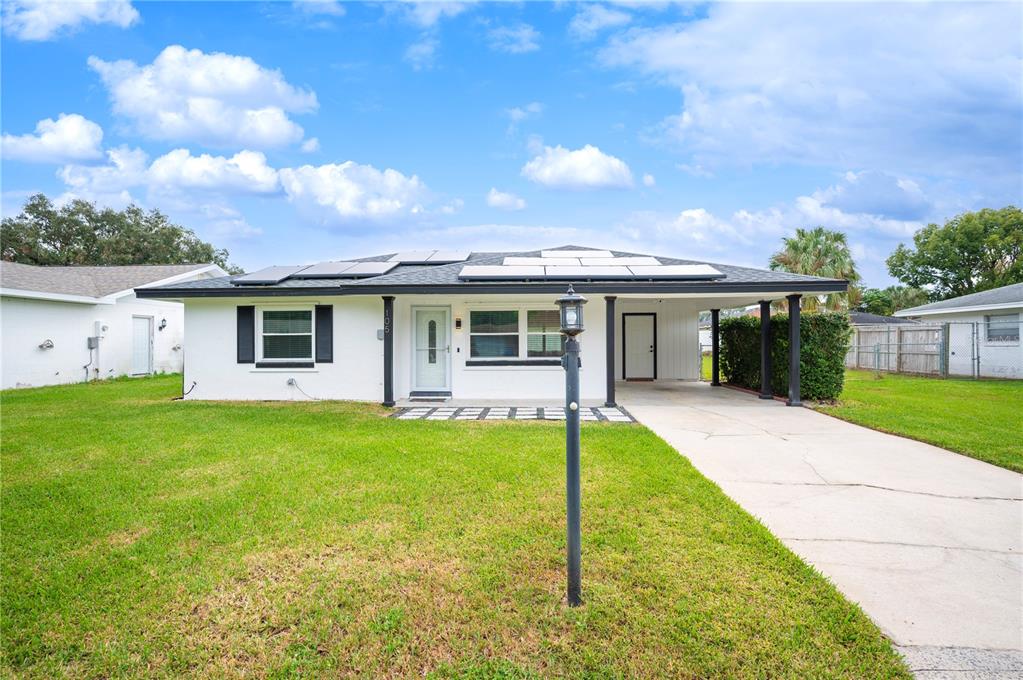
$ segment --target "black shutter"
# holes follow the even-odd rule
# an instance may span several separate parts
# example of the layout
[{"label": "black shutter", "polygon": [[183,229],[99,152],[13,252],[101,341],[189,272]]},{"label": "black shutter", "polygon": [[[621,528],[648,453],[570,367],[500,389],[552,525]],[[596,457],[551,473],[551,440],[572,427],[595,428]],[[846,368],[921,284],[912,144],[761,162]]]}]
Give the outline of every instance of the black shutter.
[{"label": "black shutter", "polygon": [[333,336],[332,327],[333,305],[317,305],[315,308],[315,361],[319,363],[332,363],[333,355]]},{"label": "black shutter", "polygon": [[255,363],[255,306],[237,306],[237,363]]}]

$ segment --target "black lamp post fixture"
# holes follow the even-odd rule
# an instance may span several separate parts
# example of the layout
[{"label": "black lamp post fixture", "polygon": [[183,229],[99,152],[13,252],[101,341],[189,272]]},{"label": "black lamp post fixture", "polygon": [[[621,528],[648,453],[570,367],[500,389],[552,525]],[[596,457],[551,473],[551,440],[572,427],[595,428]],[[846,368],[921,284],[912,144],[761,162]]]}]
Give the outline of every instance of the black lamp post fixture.
[{"label": "black lamp post fixture", "polygon": [[566,493],[567,515],[567,579],[568,583],[567,600],[570,607],[581,605],[581,535],[580,520],[581,508],[580,477],[579,358],[580,346],[576,338],[583,330],[583,306],[587,301],[585,297],[576,294],[570,284],[567,294],[557,300],[560,309],[561,333],[566,336],[562,365],[566,372]]}]

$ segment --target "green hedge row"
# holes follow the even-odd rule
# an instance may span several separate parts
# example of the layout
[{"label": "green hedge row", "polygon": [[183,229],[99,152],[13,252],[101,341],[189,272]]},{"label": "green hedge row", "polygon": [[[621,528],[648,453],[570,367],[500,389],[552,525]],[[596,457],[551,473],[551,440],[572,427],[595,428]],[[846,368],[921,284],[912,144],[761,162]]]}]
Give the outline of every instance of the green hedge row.
[{"label": "green hedge row", "polygon": [[[842,313],[822,313],[818,314],[802,314],[800,318],[800,362],[801,398],[813,400],[828,400],[837,398],[842,391],[844,378],[844,360],[848,349],[851,333],[848,316]],[[759,391],[761,381],[760,368],[760,318],[740,317],[722,320],[720,324],[720,345],[721,369],[726,382]],[[774,394],[785,396],[788,391],[788,315],[773,315],[770,320],[770,341],[772,361],[771,386]]]}]

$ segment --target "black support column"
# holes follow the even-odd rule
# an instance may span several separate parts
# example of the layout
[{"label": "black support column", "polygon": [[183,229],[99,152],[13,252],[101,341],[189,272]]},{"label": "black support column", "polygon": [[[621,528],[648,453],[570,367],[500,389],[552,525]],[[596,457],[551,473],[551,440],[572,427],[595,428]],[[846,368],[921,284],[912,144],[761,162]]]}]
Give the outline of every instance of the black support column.
[{"label": "black support column", "polygon": [[393,308],[394,296],[383,296],[384,308],[384,326],[383,330],[384,354],[383,360],[384,364],[384,406],[393,407],[395,403],[393,392]]},{"label": "black support column", "polygon": [[712,352],[712,367],[711,386],[720,386],[719,359],[719,309],[711,309],[711,316]]},{"label": "black support column", "polygon": [[787,406],[801,406],[800,383],[800,354],[801,350],[800,343],[800,294],[787,295],[789,316],[789,377]]},{"label": "black support column", "polygon": [[615,395],[615,324],[615,296],[605,296],[606,308],[606,397],[605,406],[610,407],[616,406]]},{"label": "black support column", "polygon": [[759,397],[762,399],[773,399],[771,387],[771,358],[770,335],[770,301],[760,301],[761,343],[761,388]]}]

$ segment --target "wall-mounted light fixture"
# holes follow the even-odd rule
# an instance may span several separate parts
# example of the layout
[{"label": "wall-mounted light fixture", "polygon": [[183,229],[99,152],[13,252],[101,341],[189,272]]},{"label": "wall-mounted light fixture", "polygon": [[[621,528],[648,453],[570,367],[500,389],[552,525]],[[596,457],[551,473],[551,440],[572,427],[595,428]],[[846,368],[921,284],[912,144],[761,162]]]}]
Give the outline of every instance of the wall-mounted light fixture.
[{"label": "wall-mounted light fixture", "polygon": [[162,331],[167,325],[167,322],[166,318],[162,318],[158,326],[158,330]]},{"label": "wall-mounted light fixture", "polygon": [[39,348],[45,350],[51,349],[55,346],[51,339],[47,339],[38,345]]}]

